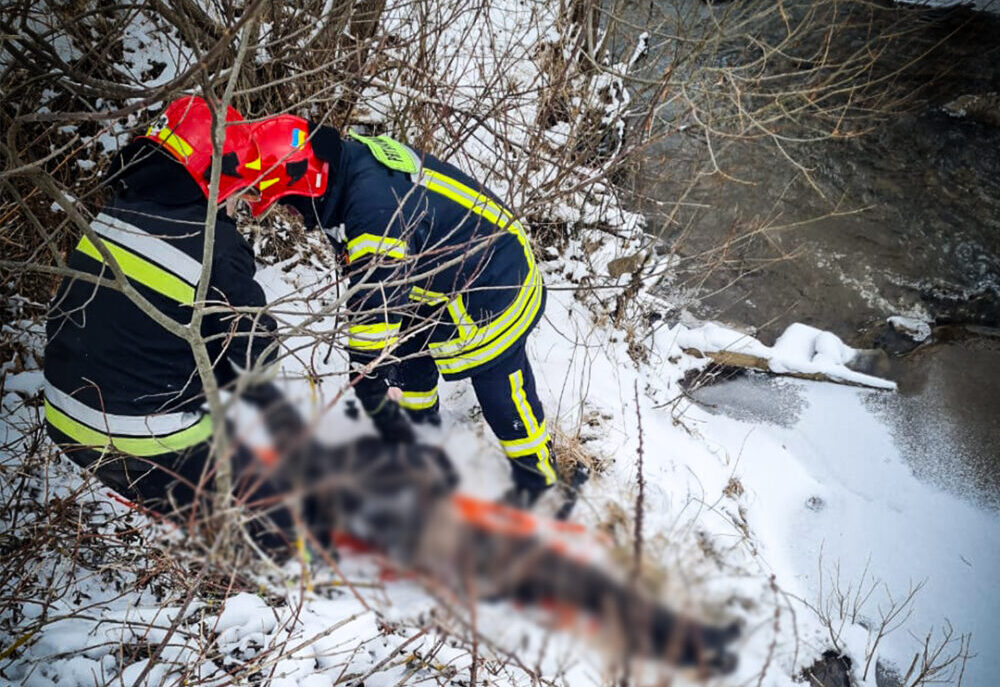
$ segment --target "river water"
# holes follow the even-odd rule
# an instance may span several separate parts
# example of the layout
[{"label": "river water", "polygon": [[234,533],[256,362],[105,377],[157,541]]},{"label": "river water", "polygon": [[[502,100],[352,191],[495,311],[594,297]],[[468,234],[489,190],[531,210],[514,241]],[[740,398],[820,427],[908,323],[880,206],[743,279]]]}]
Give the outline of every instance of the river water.
[{"label": "river water", "polygon": [[[701,317],[752,326],[767,344],[791,322],[804,322],[835,333],[854,346],[881,346],[894,356],[890,374],[899,382],[898,394],[873,394],[865,403],[884,420],[916,476],[990,508],[1000,508],[1000,274],[1000,18],[957,10],[942,18],[914,14],[915,31],[927,31],[926,43],[938,45],[924,61],[899,79],[921,93],[904,111],[870,121],[863,135],[784,147],[803,169],[790,165],[782,152],[766,141],[730,141],[716,150],[716,159],[725,174],[705,175],[695,182],[682,205],[675,204],[696,168],[705,164],[705,149],[701,135],[673,135],[651,151],[636,177],[645,214],[680,263],[679,279],[668,287],[673,298],[686,293],[686,307]],[[743,379],[701,393],[725,412],[746,414],[761,400],[766,382]],[[894,314],[915,317],[934,325],[935,335],[920,348],[893,332],[886,319]],[[795,399],[776,403],[794,408]]]}]

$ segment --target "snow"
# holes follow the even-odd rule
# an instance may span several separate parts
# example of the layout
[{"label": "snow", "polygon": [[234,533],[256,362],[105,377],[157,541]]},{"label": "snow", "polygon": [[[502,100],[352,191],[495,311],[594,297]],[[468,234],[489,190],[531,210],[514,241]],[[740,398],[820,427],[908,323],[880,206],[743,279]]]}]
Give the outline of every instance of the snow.
[{"label": "snow", "polygon": [[[176,35],[176,30],[166,31],[158,26],[145,11],[135,11],[122,36],[123,58],[118,67],[134,84],[145,84],[151,88],[169,83],[196,61],[195,56]],[[150,76],[155,70],[159,70],[155,77]]]},{"label": "snow", "polygon": [[[64,210],[60,204],[56,202],[50,203],[50,211],[54,213],[63,213]],[[68,202],[74,203],[78,200],[73,194],[69,193],[64,190],[63,194]]]},{"label": "snow", "polygon": [[40,392],[44,384],[44,377],[42,372],[36,370],[7,375],[4,385],[5,391],[12,392],[19,392],[29,395],[33,395]]},{"label": "snow", "polygon": [[[866,408],[863,397],[874,392],[798,380],[788,385],[806,401],[805,408],[792,427],[742,422],[722,416],[707,417],[705,429],[729,452],[741,455],[739,473],[745,487],[749,519],[760,541],[770,542],[768,559],[774,562],[774,553],[785,552],[785,584],[815,605],[822,589],[830,594],[830,577],[839,571],[842,587],[858,586],[865,569],[880,584],[861,612],[868,622],[889,607],[889,596],[900,600],[911,586],[923,583],[904,628],[889,635],[878,655],[905,669],[927,631],[950,621],[959,633],[972,632],[972,649],[980,654],[970,663],[964,684],[987,685],[1000,667],[1000,660],[988,649],[1000,632],[1000,608],[990,576],[1000,567],[1000,516],[918,480],[901,457],[884,424]],[[855,660],[864,653],[852,651]]]},{"label": "snow", "polygon": [[226,600],[223,612],[221,613],[215,626],[220,635],[230,641],[238,640],[247,635],[254,634],[266,634],[272,631],[277,621],[270,612],[266,603],[257,595],[246,593],[240,593]]},{"label": "snow", "polygon": [[922,342],[927,340],[931,335],[931,325],[927,321],[911,317],[896,315],[887,318],[887,322],[892,326],[895,331],[902,333],[910,337],[916,342]]}]

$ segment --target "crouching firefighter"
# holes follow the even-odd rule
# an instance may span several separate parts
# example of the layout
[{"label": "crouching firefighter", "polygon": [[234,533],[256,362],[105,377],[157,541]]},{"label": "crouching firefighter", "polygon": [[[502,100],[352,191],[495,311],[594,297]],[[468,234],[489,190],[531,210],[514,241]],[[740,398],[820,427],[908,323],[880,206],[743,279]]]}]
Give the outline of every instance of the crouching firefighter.
[{"label": "crouching firefighter", "polygon": [[470,379],[486,419],[510,461],[514,485],[504,498],[515,505],[529,506],[558,480],[544,414],[525,349],[526,338],[544,312],[545,290],[524,227],[487,189],[455,167],[384,136],[371,138],[354,134],[344,141],[336,130],[290,115],[280,115],[252,125],[251,136],[261,156],[261,171],[250,177],[260,195],[250,206],[256,217],[278,201],[301,214],[307,227],[321,226],[334,244],[350,282],[348,348],[352,363],[366,374],[355,385],[356,395],[385,440],[412,441],[412,430],[404,414],[413,422],[439,424],[438,380]]},{"label": "crouching firefighter", "polygon": [[[68,456],[124,496],[156,512],[193,508],[196,495],[211,488],[210,461],[213,423],[226,421],[203,411],[204,393],[190,344],[166,330],[122,291],[84,279],[65,277],[50,306],[45,355],[45,415],[49,434]],[[217,213],[212,255],[203,255],[209,172],[212,158],[211,111],[202,98],[185,97],[170,104],[156,123],[116,155],[106,180],[113,195],[91,224],[92,234],[83,236],[67,259],[70,269],[97,277],[114,278],[108,260],[115,262],[132,288],[163,316],[183,326],[190,323],[204,261],[212,261],[207,301],[226,310],[223,314],[206,314],[201,327],[220,387],[233,382],[238,374],[273,366],[275,321],[256,310],[266,305],[264,293],[254,278],[255,266],[253,251],[225,213]],[[253,159],[240,160],[236,151],[250,151],[239,113],[230,107],[218,199],[222,201],[243,189],[239,166]],[[253,455],[241,448],[232,459],[238,483],[255,484]],[[251,498],[277,496],[278,487],[264,483]],[[269,545],[282,546],[284,537],[257,531]],[[288,531],[289,522],[279,522],[280,529]]]}]

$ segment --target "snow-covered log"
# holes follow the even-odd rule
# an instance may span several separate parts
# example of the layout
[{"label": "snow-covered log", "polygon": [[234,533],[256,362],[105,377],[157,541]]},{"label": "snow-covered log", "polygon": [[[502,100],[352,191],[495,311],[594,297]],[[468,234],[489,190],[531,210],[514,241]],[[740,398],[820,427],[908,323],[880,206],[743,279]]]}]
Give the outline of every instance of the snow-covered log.
[{"label": "snow-covered log", "polygon": [[896,390],[896,382],[852,369],[851,364],[863,357],[863,352],[848,346],[834,334],[799,323],[791,324],[772,346],[768,346],[746,333],[712,323],[691,329],[679,324],[675,333],[677,343],[686,353],[700,357],[707,357],[721,365],[757,370],[800,378],[890,390]]}]

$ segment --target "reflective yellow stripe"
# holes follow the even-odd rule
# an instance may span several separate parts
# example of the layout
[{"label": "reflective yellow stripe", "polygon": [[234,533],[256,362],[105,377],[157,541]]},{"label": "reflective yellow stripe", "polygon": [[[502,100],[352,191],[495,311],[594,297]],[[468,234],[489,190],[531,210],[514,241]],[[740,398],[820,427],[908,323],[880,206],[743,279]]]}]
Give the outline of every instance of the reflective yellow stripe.
[{"label": "reflective yellow stripe", "polygon": [[521,370],[517,370],[509,376],[511,396],[520,418],[526,429],[528,435],[525,439],[501,441],[504,449],[509,458],[517,458],[537,454],[537,468],[544,477],[547,485],[553,484],[558,479],[549,459],[550,455],[547,444],[549,439],[545,422],[539,424],[527,399],[523,386],[523,374]]},{"label": "reflective yellow stripe", "polygon": [[458,294],[454,299],[450,301],[447,308],[451,316],[459,331],[460,337],[464,340],[470,339],[476,335],[477,328],[468,314],[461,294]]},{"label": "reflective yellow stripe", "polygon": [[427,290],[413,286],[409,295],[409,299],[418,302],[431,305],[439,305],[448,302],[448,296],[444,293]]},{"label": "reflective yellow stripe", "polygon": [[459,336],[446,342],[431,343],[429,347],[441,372],[456,374],[490,361],[500,355],[526,331],[534,320],[541,305],[542,284],[524,228],[512,214],[489,197],[453,178],[436,171],[423,168],[417,181],[426,188],[448,198],[499,227],[515,235],[522,247],[528,267],[528,272],[516,298],[499,316],[483,327],[477,327],[465,312],[464,303],[453,301],[449,303],[449,311],[459,330]]},{"label": "reflective yellow stripe", "polygon": [[532,265],[524,283],[520,288],[517,296],[512,304],[498,317],[485,327],[481,329],[482,341],[485,342],[500,334],[513,325],[519,314],[523,312],[536,293],[540,293],[542,284],[540,276],[536,267]]},{"label": "reflective yellow stripe", "polygon": [[509,380],[511,388],[511,395],[520,416],[528,432],[529,436],[535,435],[539,429],[539,425],[527,400],[523,387],[523,374],[521,370],[517,370],[509,376]]},{"label": "reflective yellow stripe", "polygon": [[46,419],[54,427],[81,445],[103,450],[111,446],[120,452],[136,456],[151,456],[183,450],[209,439],[212,434],[212,424],[210,415],[205,415],[196,425],[172,434],[156,437],[125,437],[108,435],[93,429],[77,421],[53,406],[46,399],[45,404]]},{"label": "reflective yellow stripe", "polygon": [[552,485],[558,480],[558,476],[551,462],[551,453],[547,441],[544,446],[539,450],[537,466],[545,477],[546,485]]},{"label": "reflective yellow stripe", "polygon": [[499,205],[489,197],[442,173],[425,168],[421,172],[420,183],[430,190],[445,196],[501,228],[516,235],[524,250],[530,266],[534,264],[534,258],[523,227],[519,221],[514,218],[512,213]]},{"label": "reflective yellow stripe", "polygon": [[[180,157],[185,158],[190,157],[193,152],[193,147],[184,139],[178,135],[172,130],[164,126],[156,133],[156,137],[160,139],[166,147],[167,147]],[[151,135],[153,128],[152,126],[147,132],[147,136]]]},{"label": "reflective yellow stripe", "polygon": [[398,341],[398,337],[391,337],[382,341],[376,342],[349,338],[347,346],[356,350],[381,350],[395,345]]},{"label": "reflective yellow stripe", "polygon": [[347,243],[348,262],[352,262],[368,254],[382,255],[401,260],[407,256],[407,243],[402,240],[390,237],[380,236],[365,232]]},{"label": "reflective yellow stripe", "polygon": [[[538,428],[526,438],[511,440],[499,440],[506,455],[511,458],[521,457],[537,453],[549,440],[545,421],[543,421],[541,427]],[[519,408],[519,415],[522,413]]]},{"label": "reflective yellow stripe", "polygon": [[421,410],[433,407],[438,402],[438,396],[437,387],[429,391],[420,392],[416,391],[403,391],[402,399],[400,400],[399,405],[410,410]]},{"label": "reflective yellow stripe", "polygon": [[[105,240],[103,244],[127,277],[183,305],[193,304],[196,289],[176,276],[130,251]],[[75,249],[104,264],[102,255],[88,237],[83,236]]]},{"label": "reflective yellow stripe", "polygon": [[490,341],[485,345],[471,351],[463,351],[452,357],[436,357],[441,354],[431,345],[430,351],[440,372],[444,374],[456,374],[483,364],[494,359],[503,353],[511,346],[515,344],[531,325],[539,311],[542,300],[542,289],[540,285],[533,289],[532,298],[527,308],[513,326],[504,333]]},{"label": "reflective yellow stripe", "polygon": [[442,342],[435,345],[444,346],[452,343],[459,348],[466,346],[466,342],[477,336],[479,330],[469,315],[465,306],[463,296],[459,294],[449,301],[446,294],[425,290],[418,287],[412,287],[409,297],[412,300],[431,305],[439,305],[447,302],[447,309],[459,332],[459,338],[450,342]]},{"label": "reflective yellow stripe", "polygon": [[[519,288],[518,296],[501,314],[485,327],[477,327],[470,338],[459,337],[448,341],[429,344],[433,355],[442,359],[458,355],[465,351],[471,351],[486,346],[511,327],[519,323],[526,309],[530,310],[536,301],[540,304],[541,296],[541,280],[536,268],[532,268],[524,285]],[[537,305],[530,314],[532,318],[537,310]]]},{"label": "reflective yellow stripe", "polygon": [[401,323],[391,323],[363,324],[349,326],[348,347],[358,350],[379,350],[394,345],[397,341]]}]

